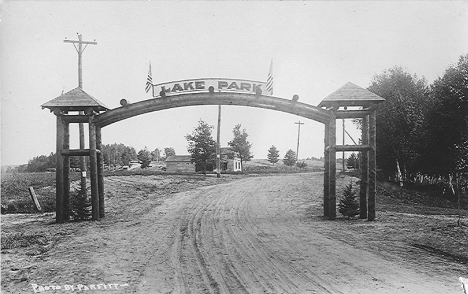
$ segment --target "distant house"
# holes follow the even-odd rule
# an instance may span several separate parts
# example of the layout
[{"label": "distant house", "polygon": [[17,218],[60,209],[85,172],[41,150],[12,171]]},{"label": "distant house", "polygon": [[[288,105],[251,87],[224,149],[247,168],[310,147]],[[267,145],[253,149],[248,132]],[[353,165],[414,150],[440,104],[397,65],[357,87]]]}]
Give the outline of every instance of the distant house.
[{"label": "distant house", "polygon": [[168,156],[166,159],[166,168],[167,172],[171,172],[190,173],[194,173],[195,171],[195,164],[191,162],[192,156],[190,155],[175,155],[173,156]]},{"label": "distant house", "polygon": [[233,147],[221,147],[220,151],[221,155],[221,169],[224,171],[241,172],[242,170],[240,158],[238,157],[236,152],[231,148]]}]

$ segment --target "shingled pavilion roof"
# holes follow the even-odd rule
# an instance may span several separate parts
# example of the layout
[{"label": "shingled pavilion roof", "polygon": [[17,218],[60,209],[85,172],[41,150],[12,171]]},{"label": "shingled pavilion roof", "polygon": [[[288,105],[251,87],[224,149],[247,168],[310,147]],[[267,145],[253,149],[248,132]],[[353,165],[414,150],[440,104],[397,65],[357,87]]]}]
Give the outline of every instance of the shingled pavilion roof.
[{"label": "shingled pavilion roof", "polygon": [[92,108],[96,111],[105,111],[110,109],[101,102],[78,87],[68,92],[61,95],[41,105],[42,109],[47,108],[53,110],[57,108],[64,111],[83,111],[89,108]]},{"label": "shingled pavilion roof", "polygon": [[368,107],[377,103],[385,101],[385,99],[369,91],[350,82],[348,82],[334,92],[323,99],[317,107],[328,107],[353,106],[357,106]]}]

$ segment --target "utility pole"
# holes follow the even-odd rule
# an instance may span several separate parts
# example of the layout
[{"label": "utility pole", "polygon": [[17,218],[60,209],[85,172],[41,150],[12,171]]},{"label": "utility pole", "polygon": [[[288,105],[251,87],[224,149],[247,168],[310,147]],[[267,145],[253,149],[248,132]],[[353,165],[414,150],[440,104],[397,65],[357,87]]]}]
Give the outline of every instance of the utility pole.
[{"label": "utility pole", "polygon": [[299,160],[299,147],[300,133],[300,129],[301,125],[305,124],[303,122],[302,124],[299,120],[299,122],[295,122],[295,124],[298,124],[298,137],[297,146],[296,159]]},{"label": "utility pole", "polygon": [[221,168],[221,166],[220,161],[221,157],[220,150],[221,152],[220,145],[220,135],[221,117],[221,105],[219,105],[218,108],[218,116],[217,135],[216,156],[217,170],[217,178],[220,178]]},{"label": "utility pole", "polygon": [[[82,41],[82,35],[78,33],[78,41],[65,39],[64,42],[73,44],[78,54],[78,87],[83,90],[82,79],[82,54],[88,45],[97,45],[96,41]],[[80,159],[81,181],[81,190],[86,192],[86,166],[85,157],[81,155]],[[84,127],[83,123],[79,123],[79,135],[80,139],[79,141],[80,149],[85,149],[84,131]],[[78,114],[82,115],[84,114],[81,110]],[[83,48],[83,44],[86,46]]]}]

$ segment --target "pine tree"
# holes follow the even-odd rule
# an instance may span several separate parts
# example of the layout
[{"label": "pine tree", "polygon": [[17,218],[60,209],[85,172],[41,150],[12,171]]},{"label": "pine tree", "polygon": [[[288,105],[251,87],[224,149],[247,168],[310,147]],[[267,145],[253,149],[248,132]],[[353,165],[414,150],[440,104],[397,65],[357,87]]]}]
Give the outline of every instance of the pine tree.
[{"label": "pine tree", "polygon": [[78,190],[75,190],[75,192],[71,194],[70,210],[69,212],[70,216],[72,216],[74,221],[81,221],[89,219],[91,215],[91,204],[90,200],[87,196],[86,190],[80,190],[82,189]]},{"label": "pine tree", "polygon": [[233,149],[237,154],[238,155],[241,162],[241,169],[243,169],[243,163],[246,161],[250,161],[253,157],[253,156],[250,151],[252,144],[247,141],[248,134],[247,134],[245,129],[241,129],[241,124],[237,124],[234,128],[233,130],[233,134],[234,136],[233,140],[228,142],[228,145],[232,147]]},{"label": "pine tree", "polygon": [[293,150],[289,149],[285,155],[283,159],[283,163],[288,166],[293,166],[296,162],[296,154]]},{"label": "pine tree", "polygon": [[349,219],[359,214],[359,204],[357,201],[355,193],[352,189],[352,183],[349,183],[343,190],[343,195],[338,205],[339,207],[339,211],[343,216],[347,216],[348,218]]},{"label": "pine tree", "polygon": [[279,152],[277,148],[273,145],[272,145],[268,151],[267,157],[269,162],[275,164],[273,163],[277,163],[279,160]]},{"label": "pine tree", "polygon": [[149,151],[145,145],[145,149],[140,150],[138,153],[137,157],[138,159],[141,163],[141,168],[144,169],[150,166],[151,160],[151,155]]}]

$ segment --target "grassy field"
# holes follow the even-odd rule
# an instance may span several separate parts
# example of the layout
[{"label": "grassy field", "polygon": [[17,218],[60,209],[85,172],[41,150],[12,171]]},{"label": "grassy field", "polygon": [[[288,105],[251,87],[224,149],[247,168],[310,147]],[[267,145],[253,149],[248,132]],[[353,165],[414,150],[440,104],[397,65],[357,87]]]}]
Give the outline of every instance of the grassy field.
[{"label": "grassy field", "polygon": [[[41,173],[22,173],[2,174],[1,181],[1,186],[2,198],[1,196],[2,213],[6,212],[11,213],[33,213],[35,210],[27,187],[33,187],[38,197],[39,202],[44,212],[50,212],[55,211],[55,173],[51,172],[43,172]],[[71,181],[79,180],[79,172],[72,172],[70,175]]]}]

